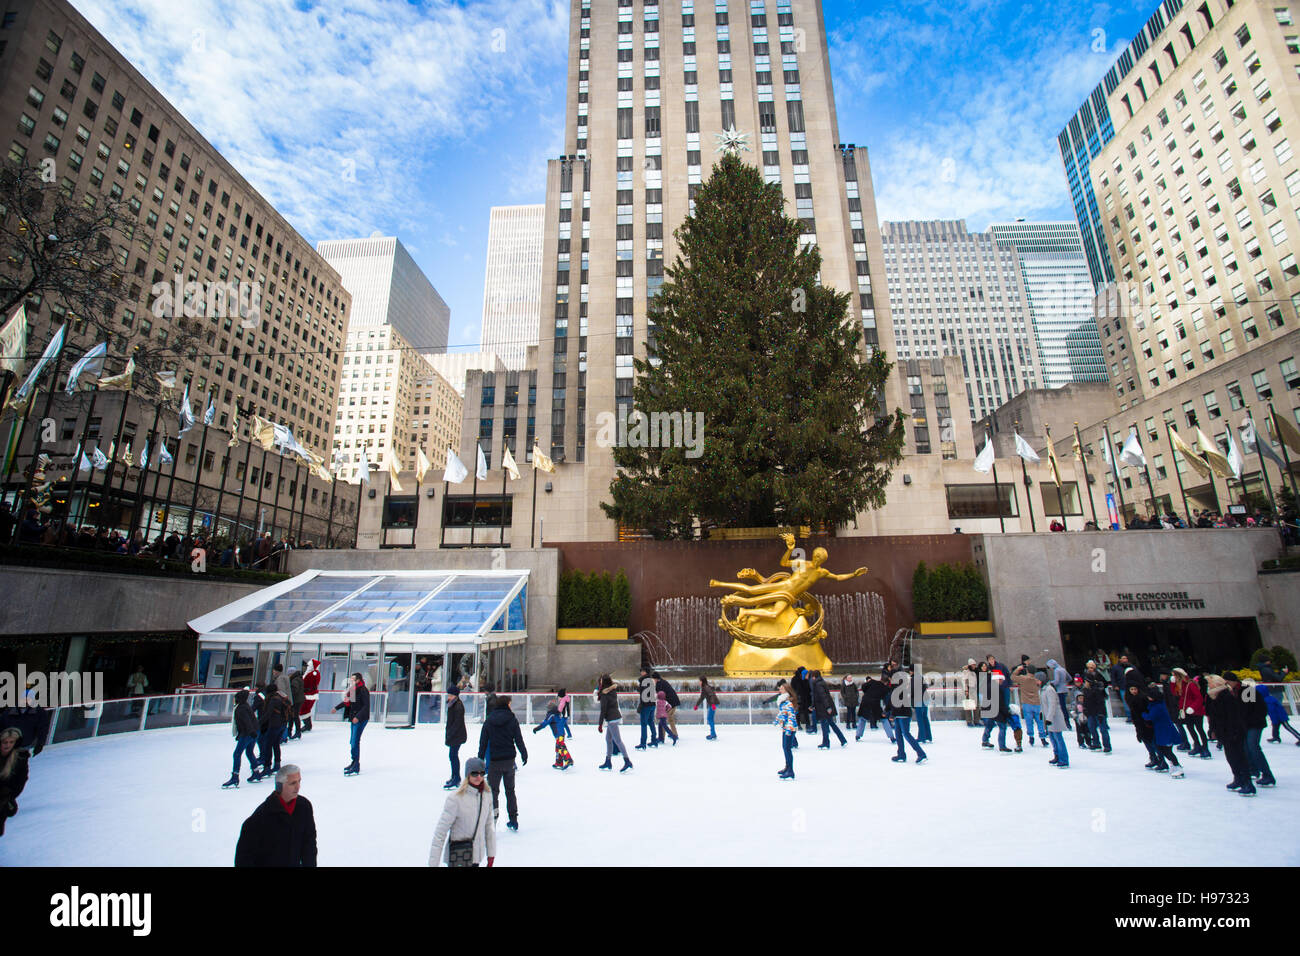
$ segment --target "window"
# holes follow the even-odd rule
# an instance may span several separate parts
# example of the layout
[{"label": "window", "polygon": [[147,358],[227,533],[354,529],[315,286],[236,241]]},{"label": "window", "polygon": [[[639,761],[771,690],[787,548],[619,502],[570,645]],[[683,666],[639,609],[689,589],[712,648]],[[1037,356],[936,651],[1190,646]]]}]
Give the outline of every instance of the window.
[{"label": "window", "polygon": [[1258,398],[1263,401],[1272,400],[1273,394],[1268,378],[1266,370],[1260,370],[1252,373],[1252,382],[1255,388]]},{"label": "window", "polygon": [[1207,419],[1212,420],[1219,418],[1222,414],[1217,401],[1217,397],[1215,391],[1211,391],[1203,394],[1203,399],[1206,409]]}]

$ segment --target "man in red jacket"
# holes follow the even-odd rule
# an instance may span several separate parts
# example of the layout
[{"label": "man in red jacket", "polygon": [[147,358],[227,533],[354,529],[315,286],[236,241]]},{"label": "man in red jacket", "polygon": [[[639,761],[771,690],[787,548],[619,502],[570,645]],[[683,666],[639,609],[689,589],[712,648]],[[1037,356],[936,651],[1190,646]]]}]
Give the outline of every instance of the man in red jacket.
[{"label": "man in red jacket", "polygon": [[304,662],[302,679],[304,692],[304,697],[299,712],[302,723],[302,732],[309,732],[312,728],[311,716],[316,702],[319,696],[318,690],[320,681],[320,662],[317,658]]}]

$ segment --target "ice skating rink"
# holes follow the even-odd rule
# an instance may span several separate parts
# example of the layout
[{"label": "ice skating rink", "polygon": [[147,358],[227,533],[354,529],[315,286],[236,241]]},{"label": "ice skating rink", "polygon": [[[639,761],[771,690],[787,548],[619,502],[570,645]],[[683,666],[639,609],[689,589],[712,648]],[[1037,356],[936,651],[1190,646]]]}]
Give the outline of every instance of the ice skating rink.
[{"label": "ice skating rink", "polygon": [[[498,838],[498,865],[770,865],[777,863],[871,865],[1222,865],[1234,846],[1256,865],[1300,865],[1300,844],[1291,836],[1300,806],[1300,748],[1289,742],[1263,745],[1280,785],[1246,799],[1224,789],[1231,777],[1221,751],[1210,761],[1182,758],[1188,774],[1182,781],[1144,770],[1145,753],[1122,720],[1114,726],[1114,755],[1075,751],[1073,732],[1066,735],[1072,766],[1064,772],[1048,765],[1050,747],[1018,755],[980,750],[979,732],[960,723],[936,722],[927,764],[895,764],[882,730],[824,752],[814,748],[819,739],[801,733],[793,783],[775,777],[783,758],[776,727],[719,727],[719,740],[706,742],[702,726],[684,726],[680,746],[633,752],[635,770],[625,774],[598,771],[605,745],[593,727],[579,726],[569,745],[577,765],[565,773],[552,769],[553,737],[523,729],[532,759],[517,775],[521,831],[505,831],[504,795]],[[234,742],[226,725],[154,731],[49,747],[31,762],[31,779],[0,843],[0,866],[231,866],[240,824],[272,790],[269,781],[224,791]],[[348,751],[345,726],[330,722],[283,748],[283,759],[303,768],[303,793],[315,806],[321,866],[425,866],[449,771],[441,727],[389,731],[372,724],[363,735],[361,776],[343,777]],[[634,722],[623,730],[630,747],[639,739]]]}]

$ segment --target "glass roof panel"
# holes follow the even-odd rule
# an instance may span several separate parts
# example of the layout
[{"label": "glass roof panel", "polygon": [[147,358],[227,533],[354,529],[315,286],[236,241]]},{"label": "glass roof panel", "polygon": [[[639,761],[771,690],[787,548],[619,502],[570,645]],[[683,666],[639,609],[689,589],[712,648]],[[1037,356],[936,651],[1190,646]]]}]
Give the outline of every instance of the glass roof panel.
[{"label": "glass roof panel", "polygon": [[376,635],[387,631],[398,619],[446,581],[451,575],[444,573],[432,573],[427,575],[403,576],[384,576],[371,587],[348,600],[312,625],[306,633],[317,634],[333,634]]},{"label": "glass roof panel", "polygon": [[497,576],[457,577],[401,625],[400,632],[414,634],[476,634],[487,629],[499,615],[498,611],[509,593],[524,576],[519,574],[508,574]]},{"label": "glass roof panel", "polygon": [[374,577],[348,576],[334,576],[325,574],[310,578],[293,589],[273,598],[216,628],[216,632],[231,633],[288,634],[331,606],[375,579]]}]

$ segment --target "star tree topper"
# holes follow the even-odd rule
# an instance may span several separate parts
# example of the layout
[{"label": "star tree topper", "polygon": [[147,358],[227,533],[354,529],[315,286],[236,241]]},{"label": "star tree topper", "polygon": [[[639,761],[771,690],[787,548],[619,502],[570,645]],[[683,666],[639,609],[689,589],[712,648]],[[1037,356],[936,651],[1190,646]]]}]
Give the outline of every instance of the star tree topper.
[{"label": "star tree topper", "polygon": [[741,150],[750,151],[748,143],[748,133],[739,133],[733,125],[723,132],[714,136],[718,143],[715,152],[721,153],[737,152]]}]

